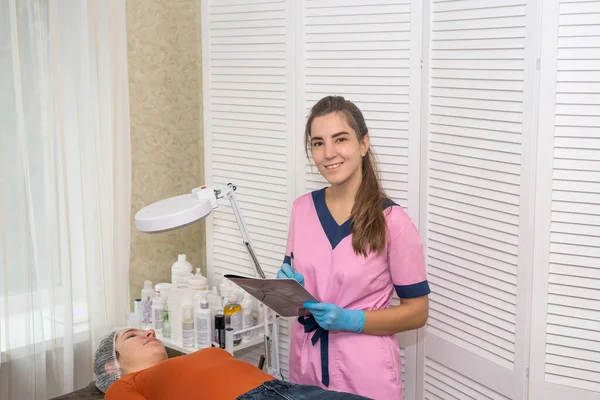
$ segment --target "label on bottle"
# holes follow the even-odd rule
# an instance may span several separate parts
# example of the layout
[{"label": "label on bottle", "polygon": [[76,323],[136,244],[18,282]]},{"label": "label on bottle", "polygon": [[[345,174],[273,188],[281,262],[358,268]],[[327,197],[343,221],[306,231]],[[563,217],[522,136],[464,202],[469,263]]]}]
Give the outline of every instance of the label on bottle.
[{"label": "label on bottle", "polygon": [[205,348],[211,346],[211,339],[209,329],[209,325],[207,319],[200,315],[198,315],[196,319],[196,348]]},{"label": "label on bottle", "polygon": [[152,321],[152,298],[148,296],[146,299],[142,299],[142,316],[141,320],[142,324],[150,325]]},{"label": "label on bottle", "polygon": [[161,309],[154,309],[153,312],[153,317],[152,324],[153,328],[157,333],[161,333],[161,332],[163,328],[163,310]]},{"label": "label on bottle", "polygon": [[226,347],[225,329],[219,329],[217,330],[218,334],[218,342],[220,346],[220,348],[225,349]]},{"label": "label on bottle", "polygon": [[182,343],[184,347],[193,347],[194,343],[194,327],[193,320],[191,321],[184,321],[182,324]]},{"label": "label on bottle", "polygon": [[[230,327],[236,332],[242,329],[243,324],[242,317],[242,313],[240,312],[234,312],[230,317]],[[241,334],[235,334],[234,337],[234,341],[236,341],[241,340],[242,336]]]}]

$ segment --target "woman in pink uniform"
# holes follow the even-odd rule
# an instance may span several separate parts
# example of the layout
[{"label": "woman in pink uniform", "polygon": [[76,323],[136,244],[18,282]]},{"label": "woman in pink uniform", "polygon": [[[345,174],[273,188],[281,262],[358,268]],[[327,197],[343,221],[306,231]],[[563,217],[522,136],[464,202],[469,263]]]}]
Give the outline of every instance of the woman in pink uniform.
[{"label": "woman in pink uniform", "polygon": [[[380,400],[403,399],[400,350],[394,334],[422,327],[427,322],[429,289],[421,241],[417,230],[404,210],[386,196],[379,181],[366,124],[361,111],[352,103],[341,97],[329,96],[321,99],[312,109],[305,128],[306,141],[318,170],[329,183],[330,187],[303,195],[293,203],[285,261],[277,275],[281,278],[295,278],[321,302],[304,304],[312,315],[293,322],[290,355],[290,378],[293,383],[316,385],[333,390],[349,392]],[[402,305],[389,307],[394,289]]]}]

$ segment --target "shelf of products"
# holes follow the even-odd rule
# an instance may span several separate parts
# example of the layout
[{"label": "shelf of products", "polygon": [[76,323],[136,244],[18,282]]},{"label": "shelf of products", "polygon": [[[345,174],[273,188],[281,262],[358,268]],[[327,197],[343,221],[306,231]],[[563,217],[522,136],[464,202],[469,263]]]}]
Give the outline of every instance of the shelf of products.
[{"label": "shelf of products", "polygon": [[[241,330],[237,332],[226,332],[227,335],[243,334],[245,332],[252,331],[256,331],[256,333],[249,341],[240,343],[239,345],[235,345],[230,349],[225,348],[233,355],[236,351],[240,351],[257,345],[264,344],[264,335],[259,335],[259,330],[264,327],[264,324],[260,324],[250,328]],[[200,350],[193,347],[184,347],[180,341],[174,341],[169,338],[165,338],[161,335],[157,335],[157,338],[167,347],[185,354],[188,354]],[[218,343],[213,342],[213,347],[219,347]],[[269,321],[269,325],[273,326],[273,320]],[[232,342],[232,340],[225,342]]]}]

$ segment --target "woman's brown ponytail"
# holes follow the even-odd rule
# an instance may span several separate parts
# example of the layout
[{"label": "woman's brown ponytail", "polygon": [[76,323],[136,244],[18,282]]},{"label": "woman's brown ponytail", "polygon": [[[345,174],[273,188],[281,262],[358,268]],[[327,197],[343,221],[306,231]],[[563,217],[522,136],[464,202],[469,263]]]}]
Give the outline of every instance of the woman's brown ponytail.
[{"label": "woman's brown ponytail", "polygon": [[[352,232],[353,236],[352,243],[354,251],[365,256],[370,252],[380,254],[385,250],[387,229],[385,218],[382,211],[384,202],[387,198],[380,183],[375,156],[370,146],[362,162],[362,181],[355,198],[354,206],[351,212],[352,222]],[[362,142],[368,131],[363,115],[356,105],[340,96],[327,96],[314,105],[307,121],[305,133],[306,152],[310,148],[311,134],[311,126],[314,118],[333,113],[341,114],[352,129],[356,132],[358,140]]]}]

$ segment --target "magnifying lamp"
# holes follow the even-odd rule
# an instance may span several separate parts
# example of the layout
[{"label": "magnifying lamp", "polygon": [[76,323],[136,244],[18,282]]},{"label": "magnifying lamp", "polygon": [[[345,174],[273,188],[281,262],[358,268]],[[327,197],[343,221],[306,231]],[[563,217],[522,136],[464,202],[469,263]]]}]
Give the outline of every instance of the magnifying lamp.
[{"label": "magnifying lamp", "polygon": [[193,189],[191,193],[168,198],[149,205],[138,211],[135,216],[136,228],[143,232],[150,233],[163,232],[183,227],[196,222],[208,216],[212,211],[218,207],[218,199],[224,198],[229,199],[241,234],[243,243],[247,250],[256,276],[264,279],[265,275],[253,250],[249,236],[235,196],[236,187],[229,183],[222,188],[216,190],[203,186]]},{"label": "magnifying lamp", "polygon": [[[158,201],[143,208],[135,214],[135,225],[138,230],[148,233],[155,233],[173,230],[192,224],[208,216],[212,211],[218,207],[218,199],[229,199],[241,234],[243,243],[249,255],[255,276],[264,279],[265,275],[254,252],[246,227],[235,196],[236,187],[230,183],[219,189],[214,189],[204,186],[193,189],[191,193],[177,196]],[[268,373],[281,379],[279,371],[271,366],[271,342],[268,321],[268,313],[265,313],[265,355]],[[278,349],[276,345],[275,357],[278,357]]]}]

